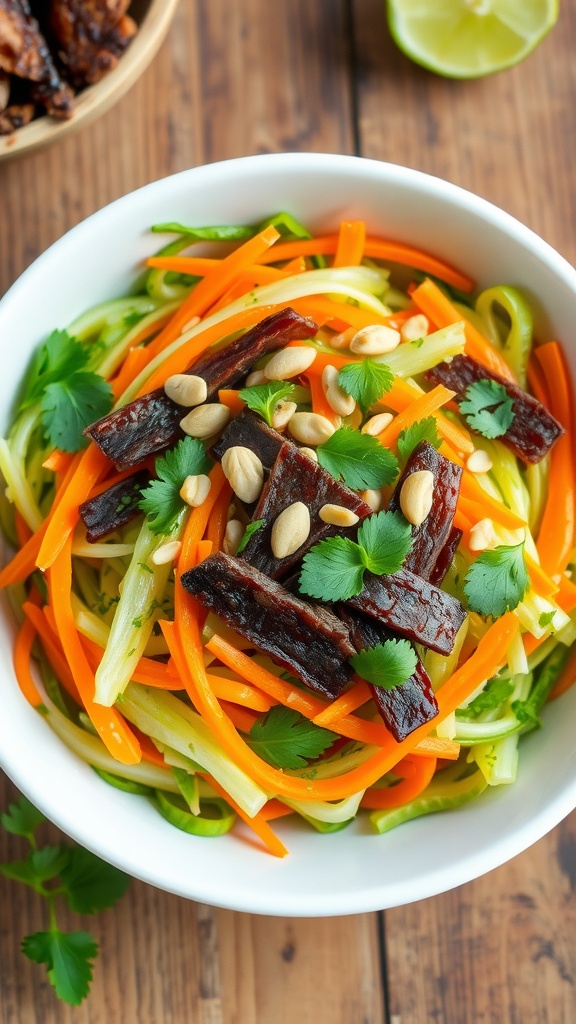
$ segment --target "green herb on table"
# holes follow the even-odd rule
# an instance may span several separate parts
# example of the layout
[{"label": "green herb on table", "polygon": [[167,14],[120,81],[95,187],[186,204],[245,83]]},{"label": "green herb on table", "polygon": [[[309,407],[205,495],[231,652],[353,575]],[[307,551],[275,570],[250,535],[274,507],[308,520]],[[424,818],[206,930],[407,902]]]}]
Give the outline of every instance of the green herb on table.
[{"label": "green herb on table", "polygon": [[28,856],[23,860],[0,864],[0,873],[31,888],[46,900],[48,912],[48,928],[25,937],[22,942],[22,952],[34,962],[46,965],[49,980],[59,998],[70,1005],[79,1005],[88,994],[92,977],[93,962],[98,955],[98,947],[93,937],[86,931],[63,932],[57,927],[57,902],[64,900],[71,909],[81,914],[92,914],[111,907],[125,894],[130,882],[129,877],[83,848],[64,843],[39,847],[35,835],[36,829],[45,821],[44,817],[24,796],[0,816],[0,822],[6,831],[26,839],[30,845]]},{"label": "green herb on table", "polygon": [[377,438],[368,434],[363,434],[349,427],[342,427],[316,449],[319,464],[338,480],[342,481],[350,488],[360,490],[371,488],[380,488],[392,482],[398,473],[398,461],[389,449],[380,444]]}]

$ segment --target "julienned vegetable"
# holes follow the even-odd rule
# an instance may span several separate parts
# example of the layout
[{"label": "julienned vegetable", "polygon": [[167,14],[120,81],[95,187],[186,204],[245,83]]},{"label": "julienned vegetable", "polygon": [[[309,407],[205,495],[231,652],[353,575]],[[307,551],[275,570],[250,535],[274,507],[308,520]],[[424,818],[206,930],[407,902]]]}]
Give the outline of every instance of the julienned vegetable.
[{"label": "julienned vegetable", "polygon": [[[337,232],[315,238],[285,213],[257,227],[192,228],[160,224],[178,237],[151,260],[142,293],[97,307],[42,344],[22,385],[17,415],[0,448],[0,467],[7,486],[0,502],[1,527],[17,552],[0,573],[20,623],[13,660],[22,693],[64,741],[111,783],[149,797],[166,820],[194,836],[220,836],[242,818],[276,856],[287,852],[269,822],[295,814],[320,831],[336,831],[366,809],[376,831],[478,797],[486,787],[515,781],[519,736],[540,725],[544,702],[571,682],[575,629],[573,412],[571,389],[559,343],[532,339],[525,298],[497,284],[477,297],[473,324],[450,289],[472,292],[467,276],[417,248],[371,237],[362,222],[344,223]],[[221,258],[194,255],[193,247],[206,238],[238,245]],[[399,280],[434,275],[400,289],[393,267],[405,264]]]}]

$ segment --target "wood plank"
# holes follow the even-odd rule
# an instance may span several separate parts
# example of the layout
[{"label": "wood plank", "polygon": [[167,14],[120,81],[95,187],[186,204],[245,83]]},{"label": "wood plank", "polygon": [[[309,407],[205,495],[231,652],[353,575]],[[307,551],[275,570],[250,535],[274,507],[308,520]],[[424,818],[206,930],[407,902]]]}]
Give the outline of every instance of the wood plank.
[{"label": "wood plank", "polygon": [[576,813],[549,835],[512,862],[471,883],[439,897],[386,913],[386,943],[388,962],[391,1024],[456,1024],[558,1024],[576,1020],[576,952],[573,941],[576,925]]},{"label": "wood plank", "polygon": [[484,196],[528,224],[572,262],[576,262],[576,198],[571,171],[576,160],[576,137],[573,124],[573,107],[576,84],[576,63],[573,59],[576,42],[576,6],[562,3],[557,26],[527,60],[508,71],[475,81],[454,81],[434,75],[410,62],[393,43],[386,26],[385,5],[378,0],[353,0],[357,61],[357,99],[360,151],[363,156],[411,166],[445,178]]}]

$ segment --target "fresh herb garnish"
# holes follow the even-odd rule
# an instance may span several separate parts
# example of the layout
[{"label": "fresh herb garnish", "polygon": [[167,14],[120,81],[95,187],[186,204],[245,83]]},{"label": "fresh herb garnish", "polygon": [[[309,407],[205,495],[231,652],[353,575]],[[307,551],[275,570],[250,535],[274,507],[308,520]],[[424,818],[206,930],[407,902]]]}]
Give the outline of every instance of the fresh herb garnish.
[{"label": "fresh herb garnish", "polygon": [[418,660],[416,653],[409,641],[402,639],[389,639],[370,648],[365,649],[353,656],[350,660],[351,665],[360,676],[372,684],[385,689],[392,689],[405,683],[413,674],[416,668]]},{"label": "fresh herb garnish", "polygon": [[461,412],[467,420],[469,426],[487,438],[491,439],[504,435],[514,419],[513,403],[504,386],[497,382],[489,379],[482,379],[470,385],[466,389],[464,397],[459,406]]},{"label": "fresh herb garnish", "polygon": [[497,708],[505,702],[511,695],[514,689],[514,684],[509,680],[495,678],[488,682],[484,690],[475,697],[466,708],[456,714],[459,717],[467,717],[477,718],[481,713]]},{"label": "fresh herb garnish", "polygon": [[239,398],[253,411],[263,417],[270,426],[272,425],[272,418],[277,403],[289,397],[294,391],[294,385],[283,381],[269,381],[271,382],[240,389]]},{"label": "fresh herb garnish", "polygon": [[112,391],[110,385],[99,375],[87,369],[90,358],[89,352],[80,342],[65,331],[54,331],[36,353],[27,376],[20,406],[21,411],[35,403],[40,402],[40,417],[46,439],[55,447],[67,452],[75,452],[87,446],[89,440],[82,434],[86,427],[109,412],[112,404]]},{"label": "fresh herb garnish", "polygon": [[485,616],[499,617],[507,611],[513,610],[522,600],[528,588],[529,580],[524,557],[524,542],[510,546],[503,545],[483,552],[475,559],[466,575],[464,590],[471,610]]},{"label": "fresh herb garnish", "polygon": [[190,243],[194,241],[234,241],[246,239],[253,236],[254,230],[245,226],[228,225],[203,227],[193,227],[184,225],[177,222],[170,222],[153,225],[150,230],[155,233],[175,233],[188,236]]},{"label": "fresh herb garnish", "polygon": [[356,400],[364,415],[370,407],[378,401],[392,386],[394,375],[388,366],[367,358],[360,362],[347,364],[340,370],[337,380],[339,386]]},{"label": "fresh herb garnish", "polygon": [[398,461],[389,449],[380,444],[377,438],[368,434],[362,434],[349,427],[341,427],[325,442],[316,448],[319,464],[338,480],[342,480],[350,488],[360,490],[371,488],[379,488],[393,481],[398,471]]},{"label": "fresh herb garnish", "polygon": [[552,611],[542,613],[539,618],[538,624],[541,628],[545,628],[553,624],[553,620],[556,614],[555,610],[550,610]]},{"label": "fresh herb garnish", "polygon": [[308,761],[316,759],[336,740],[335,734],[312,723],[296,710],[277,705],[255,722],[250,731],[247,741],[252,750],[268,763],[279,769],[288,769],[293,770],[306,767]]},{"label": "fresh herb garnish", "polygon": [[324,540],[313,546],[304,558],[299,580],[300,591],[308,596],[325,601],[346,600],[362,592],[364,572],[368,570],[378,575],[394,573],[400,569],[412,545],[411,527],[400,513],[385,511],[369,517],[358,530],[358,543],[341,536]]},{"label": "fresh herb garnish", "polygon": [[85,931],[62,932],[56,924],[56,907],[59,899],[64,899],[71,909],[82,914],[91,914],[111,907],[124,895],[130,882],[129,877],[82,848],[63,843],[38,848],[34,831],[46,819],[26,798],[22,797],[17,803],[12,804],[0,819],[5,830],[28,840],[31,848],[26,859],[0,865],[0,874],[28,886],[47,900],[49,915],[49,929],[26,936],[22,942],[22,952],[34,962],[46,965],[49,980],[59,998],[70,1005],[78,1005],[87,996],[92,978],[93,962],[98,952],[98,947],[93,937]]},{"label": "fresh herb garnish", "polygon": [[511,707],[517,719],[521,724],[539,728],[543,725],[536,708],[529,698],[528,700],[517,700],[512,703]]},{"label": "fresh herb garnish", "polygon": [[180,514],[185,507],[185,503],[179,493],[187,476],[208,473],[212,465],[201,440],[187,436],[178,442],[177,446],[155,461],[155,471],[158,479],[152,480],[142,492],[142,497],[137,506],[148,516],[148,524],[152,534],[169,534]]},{"label": "fresh herb garnish", "polygon": [[248,523],[245,532],[240,541],[236,550],[236,554],[240,554],[245,548],[248,542],[255,533],[262,528],[265,523],[265,519],[260,519]]},{"label": "fresh herb garnish", "polygon": [[406,463],[413,451],[421,441],[425,440],[438,450],[442,442],[438,433],[436,421],[433,417],[427,417],[402,430],[398,438],[398,450],[402,464]]}]

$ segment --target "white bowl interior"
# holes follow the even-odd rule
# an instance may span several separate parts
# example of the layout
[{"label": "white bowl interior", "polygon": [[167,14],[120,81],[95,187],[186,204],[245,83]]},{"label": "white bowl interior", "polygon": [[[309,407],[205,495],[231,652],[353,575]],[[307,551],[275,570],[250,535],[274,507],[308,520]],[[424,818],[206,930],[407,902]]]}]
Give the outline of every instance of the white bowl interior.
[{"label": "white bowl interior", "polygon": [[[28,797],[62,829],[91,850],[143,880],[186,897],[237,910],[291,916],[327,916],[383,909],[436,894],[480,875],[516,855],[547,832],[576,806],[576,750],[570,713],[576,709],[576,694],[572,691],[545,711],[545,728],[522,742],[518,780],[514,786],[498,790],[457,811],[418,820],[379,837],[362,821],[335,835],[322,835],[283,821],[275,825],[292,853],[280,861],[258,850],[244,831],[211,841],[183,834],[163,821],[145,799],[126,795],[106,785],[59,741],[20,695],[11,667],[12,625],[8,611],[0,617],[0,643],[4,656],[1,670],[0,765]],[[256,156],[194,169],[150,185],[115,202],[72,230],[33,264],[0,303],[0,334],[4,347],[1,390],[7,410],[31,351],[54,327],[62,327],[95,302],[124,294],[135,278],[141,259],[156,250],[160,240],[147,232],[150,224],[174,220],[196,224],[249,223],[284,208],[315,229],[336,227],[342,218],[366,218],[372,233],[420,245],[452,262],[484,285],[505,283],[522,288],[535,303],[538,333],[544,340],[556,336],[570,345],[576,310],[576,272],[547,244],[502,211],[452,185],[404,168],[350,157],[310,154]],[[576,345],[567,350],[574,371]]]}]

